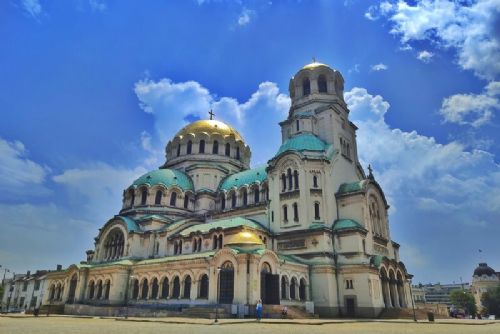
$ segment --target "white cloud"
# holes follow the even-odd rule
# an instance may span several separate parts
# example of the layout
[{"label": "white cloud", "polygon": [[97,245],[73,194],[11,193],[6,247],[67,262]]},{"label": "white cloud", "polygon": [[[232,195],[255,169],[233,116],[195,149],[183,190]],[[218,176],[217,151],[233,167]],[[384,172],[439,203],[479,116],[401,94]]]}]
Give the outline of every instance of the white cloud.
[{"label": "white cloud", "polygon": [[500,110],[500,101],[497,96],[500,95],[500,82],[496,81],[489,83],[482,94],[456,94],[444,99],[441,106],[440,113],[446,122],[455,123],[464,125],[467,124],[477,128],[487,123],[492,119],[494,112]]},{"label": "white cloud", "polygon": [[47,192],[43,184],[49,171],[49,169],[27,158],[28,152],[22,142],[18,141],[10,142],[0,138],[0,186],[4,194],[29,196],[30,195],[43,193]]},{"label": "white cloud", "polygon": [[69,169],[60,174],[53,177],[53,181],[64,186],[70,197],[69,200],[73,202],[77,207],[84,208],[89,214],[89,216],[102,221],[109,218],[118,212],[121,208],[123,190],[130,186],[135,179],[146,172],[146,168],[138,167],[133,169],[117,167],[104,163],[94,163],[84,168],[79,168]]},{"label": "white cloud", "polygon": [[[216,119],[223,121],[236,127],[243,135],[249,145],[255,147],[263,147],[258,156],[254,157],[253,163],[265,163],[278,149],[268,142],[280,143],[280,130],[277,123],[286,117],[290,104],[289,97],[281,93],[275,83],[267,82],[261,83],[258,88],[245,103],[239,103],[236,99],[229,97],[217,98],[197,82],[193,81],[175,83],[168,79],[162,79],[157,82],[147,79],[136,82],[135,89],[141,107],[144,111],[153,115],[155,128],[161,143],[152,145],[162,147],[185,125],[194,119],[206,119],[211,108],[216,114]],[[269,134],[273,139],[260,135],[263,133]]]},{"label": "white cloud", "polygon": [[486,0],[474,2],[443,0],[419,0],[412,6],[405,1],[400,0],[392,5],[385,3],[379,6],[378,11],[372,8],[370,18],[379,15],[387,15],[393,24],[391,33],[400,36],[401,42],[405,45],[412,41],[425,40],[430,40],[441,46],[456,48],[458,55],[458,63],[463,69],[473,70],[478,77],[493,80],[500,72],[500,42],[497,28],[500,11],[500,0]]},{"label": "white cloud", "polygon": [[107,5],[105,1],[103,0],[89,0],[89,4],[92,11],[101,12],[105,11],[107,9]]},{"label": "white cloud", "polygon": [[419,134],[415,131],[409,132],[391,128],[385,121],[384,116],[390,105],[379,95],[373,96],[364,89],[356,87],[346,93],[345,97],[351,111],[350,118],[359,128],[357,135],[360,159],[364,165],[371,163],[375,168],[375,175],[395,205],[399,207],[398,203],[404,201],[418,204],[418,210],[435,211],[436,207],[448,212],[454,221],[466,223],[475,221],[479,218],[489,224],[495,223],[494,218],[500,216],[500,205],[492,205],[493,201],[500,197],[497,190],[500,186],[500,166],[494,162],[494,158],[490,153],[479,150],[466,151],[463,146],[457,142],[440,144],[433,138]]},{"label": "white cloud", "polygon": [[21,4],[25,12],[34,18],[37,18],[42,12],[42,7],[39,1],[40,0],[21,0]]},{"label": "white cloud", "polygon": [[256,11],[245,8],[244,7],[238,18],[238,25],[243,26],[249,24],[251,20],[255,15],[255,12]]},{"label": "white cloud", "polygon": [[388,66],[382,63],[378,63],[380,64],[373,65],[371,66],[371,70],[374,71],[380,71],[387,70],[388,68]]},{"label": "white cloud", "polygon": [[417,59],[425,63],[429,63],[432,59],[434,55],[433,53],[426,50],[423,50],[417,54]]}]

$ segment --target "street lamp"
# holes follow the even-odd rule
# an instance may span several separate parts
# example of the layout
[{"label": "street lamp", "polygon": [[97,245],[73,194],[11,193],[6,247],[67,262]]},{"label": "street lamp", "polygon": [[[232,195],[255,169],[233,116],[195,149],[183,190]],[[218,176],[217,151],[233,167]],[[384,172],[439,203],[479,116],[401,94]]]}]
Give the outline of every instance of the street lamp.
[{"label": "street lamp", "polygon": [[217,292],[216,309],[215,319],[214,322],[217,323],[218,321],[218,317],[219,299],[220,281],[219,277],[220,277],[221,266],[217,267]]},{"label": "street lamp", "polygon": [[411,278],[407,281],[409,281],[410,288],[410,292],[412,304],[413,314],[413,319],[416,323],[417,322],[415,310],[415,306],[414,299],[412,291],[412,282]]}]

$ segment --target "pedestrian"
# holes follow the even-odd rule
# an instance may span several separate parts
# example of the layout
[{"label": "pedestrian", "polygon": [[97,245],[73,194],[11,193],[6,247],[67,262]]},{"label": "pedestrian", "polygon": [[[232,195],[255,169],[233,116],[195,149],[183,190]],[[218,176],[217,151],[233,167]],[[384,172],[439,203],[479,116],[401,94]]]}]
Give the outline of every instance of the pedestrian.
[{"label": "pedestrian", "polygon": [[260,321],[262,317],[262,312],[263,308],[262,301],[259,299],[257,302],[256,307],[256,311],[257,321]]},{"label": "pedestrian", "polygon": [[286,319],[287,317],[288,310],[287,306],[284,306],[282,309],[282,319]]}]

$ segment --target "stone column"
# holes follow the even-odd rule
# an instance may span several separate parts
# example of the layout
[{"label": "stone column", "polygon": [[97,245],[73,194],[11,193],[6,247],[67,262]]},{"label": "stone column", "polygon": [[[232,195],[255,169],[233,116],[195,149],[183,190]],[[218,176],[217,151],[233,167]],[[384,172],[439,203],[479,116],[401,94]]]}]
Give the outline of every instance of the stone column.
[{"label": "stone column", "polygon": [[394,295],[395,303],[395,307],[399,308],[401,307],[399,299],[399,293],[398,288],[397,281],[394,281],[393,284]]}]

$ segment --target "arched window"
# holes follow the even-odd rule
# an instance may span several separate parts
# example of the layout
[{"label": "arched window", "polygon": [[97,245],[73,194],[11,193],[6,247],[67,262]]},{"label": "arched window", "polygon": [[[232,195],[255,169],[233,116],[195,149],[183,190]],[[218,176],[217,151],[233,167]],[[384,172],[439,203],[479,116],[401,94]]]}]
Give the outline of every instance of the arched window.
[{"label": "arched window", "polygon": [[300,125],[299,127],[300,123],[300,122],[297,118],[296,123],[296,131],[299,131]]},{"label": "arched window", "polygon": [[231,147],[229,143],[226,143],[225,148],[225,154],[226,156],[230,156],[230,151]]},{"label": "arched window", "polygon": [[130,207],[133,207],[135,203],[134,204],[135,200],[135,193],[133,190],[131,193],[131,198]]},{"label": "arched window", "polygon": [[174,207],[176,206],[176,202],[177,194],[176,192],[172,192],[170,198],[170,206],[174,206]]},{"label": "arched window", "polygon": [[313,178],[313,187],[316,188],[318,187],[318,179],[316,175],[314,175]]},{"label": "arched window", "polygon": [[217,140],[216,139],[213,143],[212,152],[214,154],[218,154],[219,146],[219,144]]},{"label": "arched window", "polygon": [[283,207],[283,218],[284,222],[287,222],[288,220],[288,216],[287,207],[285,204]]},{"label": "arched window", "polygon": [[188,209],[189,201],[189,196],[186,194],[184,197],[184,202],[183,207],[186,209]]},{"label": "arched window", "polygon": [[218,243],[218,239],[216,235],[214,235],[213,238],[213,249],[217,249]]},{"label": "arched window", "polygon": [[218,246],[221,250],[223,247],[223,236],[221,233],[218,238]]},{"label": "arched window", "polygon": [[288,168],[287,171],[288,185],[288,189],[290,190],[292,189],[293,179],[292,173],[290,168]]},{"label": "arched window", "polygon": [[281,175],[282,187],[282,192],[285,192],[286,190],[286,176],[284,173]]},{"label": "arched window", "polygon": [[122,231],[118,228],[114,228],[108,235],[104,243],[104,254],[103,259],[106,260],[119,258],[123,256],[124,246],[124,235]]},{"label": "arched window", "polygon": [[144,279],[142,286],[141,300],[142,299],[148,299],[148,295],[149,289],[148,280],[146,279]]},{"label": "arched window", "polygon": [[197,241],[195,238],[192,243],[193,245],[193,252],[197,252],[197,244],[198,246]]},{"label": "arched window", "polygon": [[316,203],[315,201],[314,206],[315,219],[318,220],[320,219],[320,205],[317,201]]},{"label": "arched window", "polygon": [[205,153],[205,140],[200,140],[199,147],[199,153]]},{"label": "arched window", "polygon": [[225,210],[226,202],[224,195],[222,195],[221,202],[221,210]]},{"label": "arched window", "polygon": [[303,95],[305,96],[309,95],[311,91],[310,84],[310,80],[308,78],[304,78],[302,83],[303,87]]},{"label": "arched window", "polygon": [[306,283],[304,279],[303,278],[300,280],[299,293],[299,298],[301,301],[305,301],[306,299]]},{"label": "arched window", "polygon": [[173,281],[173,285],[172,298],[179,298],[180,296],[180,280],[178,276],[176,276]]},{"label": "arched window", "polygon": [[298,207],[297,203],[294,203],[293,206],[294,221],[296,221],[296,223],[299,219],[298,211]]},{"label": "arched window", "polygon": [[191,154],[192,152],[192,142],[190,139],[187,144],[187,154]]},{"label": "arched window", "polygon": [[294,276],[291,280],[290,287],[290,299],[294,300],[295,298],[296,300],[296,291],[297,281],[295,277]]},{"label": "arched window", "polygon": [[299,189],[299,175],[297,170],[295,170],[294,173],[294,183],[295,187],[293,188],[298,189]]},{"label": "arched window", "polygon": [[232,193],[231,202],[231,207],[234,208],[236,207],[236,193],[234,192]]},{"label": "arched window", "polygon": [[281,299],[286,299],[287,297],[287,292],[288,288],[287,279],[285,276],[282,276],[281,281]]},{"label": "arched window", "polygon": [[243,191],[243,206],[247,206],[248,202],[248,196],[247,191],[245,188]]},{"label": "arched window", "polygon": [[201,252],[202,248],[202,240],[200,237],[198,240],[198,251]]},{"label": "arched window", "polygon": [[179,157],[180,155],[181,146],[182,145],[178,144],[177,149],[176,156]]},{"label": "arched window", "polygon": [[110,282],[108,279],[105,283],[104,288],[104,298],[105,300],[109,300],[110,288]]},{"label": "arched window", "polygon": [[236,148],[236,159],[239,160],[240,160],[240,149],[238,145]]},{"label": "arched window", "polygon": [[163,195],[163,192],[160,190],[159,189],[156,193],[155,198],[155,205],[159,205],[161,204],[161,200]]},{"label": "arched window", "polygon": [[135,278],[133,285],[132,298],[134,299],[138,299],[139,297],[139,281],[136,279]]},{"label": "arched window", "polygon": [[156,278],[154,278],[151,287],[151,297],[152,299],[156,299],[158,298],[158,294],[159,288],[158,279]]},{"label": "arched window", "polygon": [[254,203],[256,204],[260,202],[260,193],[258,188],[256,186],[254,189]]},{"label": "arched window", "polygon": [[145,189],[143,189],[141,193],[141,205],[146,205],[147,199],[147,190]]},{"label": "arched window", "polygon": [[174,243],[174,255],[177,255],[178,253],[178,243],[176,240]]},{"label": "arched window", "polygon": [[207,299],[208,297],[209,280],[207,275],[205,273],[201,278],[200,283],[199,298],[202,299]]},{"label": "arched window", "polygon": [[191,278],[192,277],[188,276],[185,278],[184,285],[183,298],[186,299],[190,299],[191,283]]},{"label": "arched window", "polygon": [[179,244],[178,253],[181,254],[182,254],[183,243],[181,239],[179,242]]},{"label": "arched window", "polygon": [[319,93],[327,93],[327,84],[326,79],[324,75],[320,75],[318,78],[318,89]]},{"label": "arched window", "polygon": [[[89,299],[93,299],[94,297],[95,289],[95,285],[94,281],[91,281],[89,285]],[[50,299],[52,300],[54,299],[55,289],[51,291],[51,295],[52,295]]]},{"label": "arched window", "polygon": [[163,281],[162,282],[161,294],[161,298],[165,298],[164,299],[168,298],[169,294],[169,283],[168,278],[165,277]]}]

